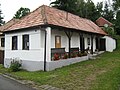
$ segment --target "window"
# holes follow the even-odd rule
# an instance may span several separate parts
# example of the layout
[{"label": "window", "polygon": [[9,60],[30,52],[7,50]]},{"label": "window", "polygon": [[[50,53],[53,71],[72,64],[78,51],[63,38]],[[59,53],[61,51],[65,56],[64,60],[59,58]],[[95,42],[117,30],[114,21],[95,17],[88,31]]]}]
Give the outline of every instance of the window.
[{"label": "window", "polygon": [[29,50],[29,35],[23,35],[23,50]]},{"label": "window", "polygon": [[88,38],[88,45],[90,45],[90,38]]},{"label": "window", "polygon": [[12,50],[17,50],[18,49],[17,46],[17,36],[13,36],[12,39]]},{"label": "window", "polygon": [[4,47],[5,45],[5,38],[1,38],[1,47]]}]

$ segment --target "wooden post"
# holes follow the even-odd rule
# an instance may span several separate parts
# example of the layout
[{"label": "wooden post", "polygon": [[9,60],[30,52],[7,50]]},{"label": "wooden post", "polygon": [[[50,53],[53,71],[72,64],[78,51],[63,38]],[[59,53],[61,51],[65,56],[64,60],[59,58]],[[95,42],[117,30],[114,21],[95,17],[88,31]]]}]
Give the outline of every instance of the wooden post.
[{"label": "wooden post", "polygon": [[91,54],[93,54],[93,35],[91,35]]},{"label": "wooden post", "polygon": [[79,33],[80,39],[80,49],[83,53],[84,51],[84,43],[83,38],[84,40],[83,35],[83,33]]},{"label": "wooden post", "polygon": [[98,51],[100,51],[100,37],[98,37]]},{"label": "wooden post", "polygon": [[69,45],[69,59],[71,56],[71,38],[73,34],[73,32],[71,31],[65,31],[66,34],[68,38],[69,43],[68,41]]}]

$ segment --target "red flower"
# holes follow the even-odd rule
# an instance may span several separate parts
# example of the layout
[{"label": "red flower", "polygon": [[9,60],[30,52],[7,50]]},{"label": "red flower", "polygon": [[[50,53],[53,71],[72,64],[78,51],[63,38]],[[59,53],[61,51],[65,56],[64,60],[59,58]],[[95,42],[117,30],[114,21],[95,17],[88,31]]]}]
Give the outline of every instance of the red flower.
[{"label": "red flower", "polygon": [[54,56],[54,60],[59,60],[59,54],[55,53]]}]

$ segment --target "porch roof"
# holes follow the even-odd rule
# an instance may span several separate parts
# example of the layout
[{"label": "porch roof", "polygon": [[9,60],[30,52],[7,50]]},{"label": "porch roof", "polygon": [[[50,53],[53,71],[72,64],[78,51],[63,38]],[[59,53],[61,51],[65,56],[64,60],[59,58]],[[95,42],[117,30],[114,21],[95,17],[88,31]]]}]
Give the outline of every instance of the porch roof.
[{"label": "porch roof", "polygon": [[55,8],[46,6],[44,5],[41,6],[26,16],[22,18],[18,21],[11,25],[10,26],[10,27],[4,29],[3,31],[5,32],[7,31],[11,31],[20,29],[27,28],[35,26],[44,25],[52,25],[59,26],[67,28],[79,30],[87,32],[95,33],[99,34],[106,35],[106,34],[103,30],[90,20],[83,18],[80,17],[73,14],[69,13],[65,11],[59,10]]}]

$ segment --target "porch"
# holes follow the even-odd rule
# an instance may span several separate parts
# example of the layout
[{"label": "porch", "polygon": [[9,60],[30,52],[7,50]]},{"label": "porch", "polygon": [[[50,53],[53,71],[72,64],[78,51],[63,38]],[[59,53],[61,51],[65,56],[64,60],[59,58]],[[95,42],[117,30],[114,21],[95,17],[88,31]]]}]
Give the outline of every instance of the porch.
[{"label": "porch", "polygon": [[55,61],[65,59],[80,57],[87,56],[89,54],[93,54],[99,51],[104,51],[105,49],[105,41],[103,44],[103,42],[101,43],[102,40],[101,39],[102,35],[94,34],[85,32],[68,30],[62,29],[58,30],[60,29],[51,29],[49,39],[49,41],[51,41],[50,55],[51,59],[50,61]]},{"label": "porch", "polygon": [[[58,54],[57,58],[55,55],[56,59],[55,57],[54,59],[54,54],[55,49],[56,48],[50,50],[53,52],[52,54],[51,52],[51,56],[52,58],[53,57],[52,59],[51,57],[51,60],[49,63],[48,61],[46,66],[48,67],[46,68],[48,72],[49,71],[53,70],[57,68],[62,68],[60,67],[66,66],[72,64],[78,63],[79,62],[86,61],[91,59],[95,59],[97,55],[102,54],[100,53],[104,53],[104,51],[101,51],[97,52],[96,50],[96,53],[92,54],[88,53],[90,54],[86,53],[80,56],[70,57],[71,58],[67,57],[69,58],[63,58],[63,56],[61,55],[65,55],[66,57],[66,53],[68,54],[70,52],[68,52],[63,53],[62,54],[62,50],[64,51],[65,48],[60,48],[62,49],[58,48],[60,49],[56,49],[56,51],[61,52],[61,53],[56,53]],[[81,53],[82,54],[80,51],[79,52],[75,52],[77,56],[77,53]],[[72,47],[71,49],[73,49]]]}]

